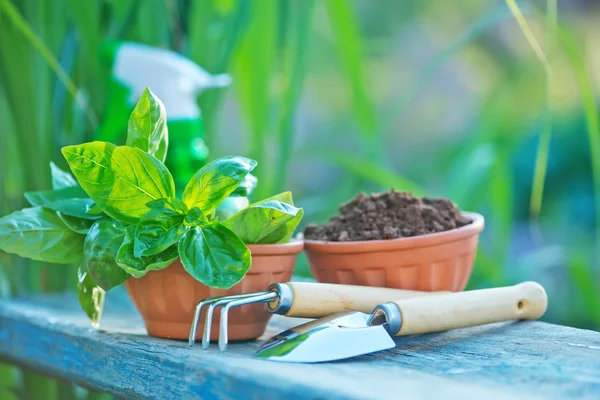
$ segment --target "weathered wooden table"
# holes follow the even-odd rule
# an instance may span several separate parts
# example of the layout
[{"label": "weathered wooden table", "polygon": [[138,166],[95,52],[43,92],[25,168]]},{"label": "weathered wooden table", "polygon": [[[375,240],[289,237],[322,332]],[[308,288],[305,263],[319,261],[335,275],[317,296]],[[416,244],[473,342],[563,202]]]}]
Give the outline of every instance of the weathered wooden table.
[{"label": "weathered wooden table", "polygon": [[[343,361],[320,364],[287,364],[259,360],[252,357],[260,342],[232,343],[226,353],[220,353],[214,344],[207,352],[196,346],[190,349],[185,342],[155,339],[146,336],[141,320],[124,295],[108,298],[102,331],[91,329],[74,295],[55,295],[28,299],[0,300],[0,358],[93,389],[108,392],[120,397],[134,398],[183,399],[189,398],[290,399],[309,398],[332,399],[391,399],[435,398],[454,399],[577,398],[600,399],[600,333],[537,322],[505,323],[397,340],[398,348]],[[303,321],[274,316],[267,336]]]}]

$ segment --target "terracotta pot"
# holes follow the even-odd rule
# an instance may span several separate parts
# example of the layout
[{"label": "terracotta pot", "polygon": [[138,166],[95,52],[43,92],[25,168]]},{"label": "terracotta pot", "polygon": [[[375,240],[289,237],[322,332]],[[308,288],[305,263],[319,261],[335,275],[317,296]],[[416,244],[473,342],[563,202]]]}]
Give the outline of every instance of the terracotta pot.
[{"label": "terracotta pot", "polygon": [[305,240],[305,249],[312,273],[319,282],[373,286],[424,291],[459,291],[464,290],[472,271],[478,243],[478,237],[484,226],[484,217],[478,214],[465,212],[462,214],[473,220],[471,224],[453,230],[426,235],[405,238],[386,240],[346,242],[329,242]]},{"label": "terracotta pot", "polygon": [[[252,264],[247,274],[240,283],[227,290],[210,288],[200,283],[186,272],[179,260],[167,268],[159,271],[151,271],[140,279],[130,278],[125,283],[128,293],[144,321],[148,334],[156,337],[178,339],[187,339],[189,335],[195,306],[203,298],[260,291],[265,291],[271,283],[286,282],[291,278],[297,255],[303,248],[303,241],[294,241],[286,244],[268,245],[248,245],[252,255]],[[229,340],[244,340],[256,338],[263,334],[271,314],[266,309],[264,303],[231,308],[229,315]],[[211,332],[211,340],[218,340],[218,335],[220,311],[216,311]],[[202,333],[205,314],[204,310],[198,332]]]}]

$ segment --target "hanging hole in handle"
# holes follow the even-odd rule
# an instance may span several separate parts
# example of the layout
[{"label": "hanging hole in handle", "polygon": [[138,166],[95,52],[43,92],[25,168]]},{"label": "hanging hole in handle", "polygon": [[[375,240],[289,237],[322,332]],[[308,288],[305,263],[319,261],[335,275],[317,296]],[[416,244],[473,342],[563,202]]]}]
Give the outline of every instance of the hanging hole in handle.
[{"label": "hanging hole in handle", "polygon": [[522,299],[515,304],[515,312],[519,314],[521,314],[527,311],[528,307],[530,302],[528,300]]}]

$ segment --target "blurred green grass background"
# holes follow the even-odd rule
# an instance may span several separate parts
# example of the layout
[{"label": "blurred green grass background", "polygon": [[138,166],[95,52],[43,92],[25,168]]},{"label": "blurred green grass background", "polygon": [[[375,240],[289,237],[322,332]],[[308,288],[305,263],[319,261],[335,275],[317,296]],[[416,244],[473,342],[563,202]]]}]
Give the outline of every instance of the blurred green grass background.
[{"label": "blurred green grass background", "polygon": [[[0,215],[23,207],[23,191],[49,189],[49,160],[65,167],[59,149],[64,145],[91,140],[106,104],[109,70],[99,62],[98,49],[104,40],[129,40],[178,51],[212,73],[231,73],[233,87],[204,92],[199,99],[211,158],[237,153],[259,160],[257,199],[282,190],[293,190],[297,204],[305,208],[305,222],[323,222],[358,191],[409,190],[422,195],[450,197],[463,209],[482,213],[487,219],[470,288],[506,285],[529,279],[541,282],[549,292],[550,306],[545,321],[600,330],[600,269],[598,263],[600,188],[600,135],[596,97],[599,88],[600,10],[593,1],[521,1],[511,14],[512,1],[302,0],[0,0]],[[0,253],[0,293],[5,296],[18,293],[67,290],[75,284],[73,267],[41,264]],[[303,257],[296,268],[300,274],[310,274]],[[22,390],[9,392],[19,398],[37,398]],[[47,390],[64,399],[59,388]]]}]

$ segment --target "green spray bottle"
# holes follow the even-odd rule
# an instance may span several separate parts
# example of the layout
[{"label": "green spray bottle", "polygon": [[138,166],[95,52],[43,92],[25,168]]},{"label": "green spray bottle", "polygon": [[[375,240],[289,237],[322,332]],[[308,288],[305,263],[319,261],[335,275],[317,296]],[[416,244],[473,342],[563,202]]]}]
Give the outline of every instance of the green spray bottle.
[{"label": "green spray bottle", "polygon": [[108,89],[108,99],[105,111],[95,135],[97,140],[116,142],[125,135],[129,117],[144,89],[148,86],[163,101],[168,117],[168,127],[170,140],[168,156],[166,162],[177,183],[184,184],[205,162],[208,155],[208,149],[204,143],[204,130],[200,110],[197,103],[197,97],[203,90],[228,86],[232,80],[228,74],[211,75],[189,59],[173,51],[130,42],[111,42],[103,43],[100,50],[100,57],[111,69],[111,77]]},{"label": "green spray bottle", "polygon": [[[95,135],[95,139],[116,143],[126,134],[129,117],[144,89],[148,87],[162,100],[168,116],[169,148],[165,162],[173,174],[178,187],[182,189],[196,171],[203,166],[208,156],[208,149],[203,141],[204,131],[200,110],[197,103],[197,98],[202,91],[211,88],[220,88],[228,86],[232,81],[228,74],[212,75],[190,60],[176,52],[132,42],[108,41],[100,47],[100,59],[112,69],[108,90],[108,99],[104,114]],[[231,196],[223,202],[217,210],[217,217],[223,220],[236,211],[247,206],[249,202],[247,198],[256,184],[256,178],[249,176]]]}]

